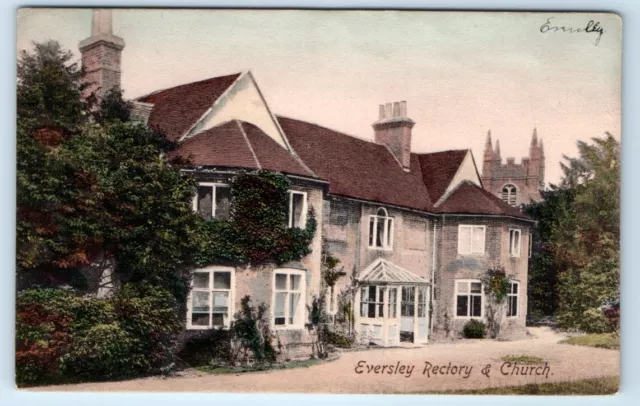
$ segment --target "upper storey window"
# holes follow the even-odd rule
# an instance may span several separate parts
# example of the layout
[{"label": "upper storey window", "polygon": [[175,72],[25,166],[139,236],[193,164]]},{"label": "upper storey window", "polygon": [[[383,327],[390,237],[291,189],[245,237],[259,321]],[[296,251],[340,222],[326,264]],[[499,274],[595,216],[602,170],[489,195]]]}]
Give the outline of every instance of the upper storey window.
[{"label": "upper storey window", "polygon": [[517,190],[515,186],[511,184],[510,184],[503,186],[501,197],[503,201],[504,202],[514,207],[516,206],[516,192]]},{"label": "upper storey window", "polygon": [[389,217],[385,208],[379,208],[376,213],[376,215],[369,216],[369,248],[392,249],[393,243],[393,218]]},{"label": "upper storey window", "polygon": [[217,219],[218,220],[225,220],[229,218],[231,195],[231,190],[230,185],[214,183],[198,183],[197,193],[193,201],[193,208],[200,216],[207,220]]},{"label": "upper storey window", "polygon": [[294,191],[290,191],[289,200],[289,211],[288,226],[291,228],[305,228],[306,224],[307,208],[307,194],[304,192]]},{"label": "upper storey window", "polygon": [[484,255],[485,247],[485,237],[486,227],[477,225],[459,225],[458,232],[458,253],[464,255]]}]

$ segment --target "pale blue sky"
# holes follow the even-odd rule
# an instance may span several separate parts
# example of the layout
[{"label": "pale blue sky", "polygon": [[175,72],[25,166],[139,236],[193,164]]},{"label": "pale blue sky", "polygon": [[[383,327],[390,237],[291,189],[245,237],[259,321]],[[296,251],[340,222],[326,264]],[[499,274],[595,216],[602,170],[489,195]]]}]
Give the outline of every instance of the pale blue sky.
[{"label": "pale blue sky", "polygon": [[[113,11],[114,33],[125,39],[122,82],[126,97],[135,97],[165,87],[250,69],[275,113],[313,122],[363,138],[372,138],[371,123],[377,119],[379,103],[407,100],[409,115],[415,122],[412,151],[420,152],[471,147],[480,168],[486,132],[491,129],[494,140],[499,137],[503,158],[526,156],[534,125],[545,142],[547,181],[558,182],[560,175],[558,164],[562,154],[576,154],[575,141],[601,135],[607,130],[620,137],[621,22],[614,14],[578,14],[323,11],[146,10],[125,9]],[[55,39],[78,55],[77,43],[90,35],[91,9],[22,9],[18,16],[18,49],[29,48],[30,42]],[[550,32],[542,34],[539,27],[551,16],[553,24],[583,28],[589,20],[599,21],[605,31],[596,47],[597,34]]]}]

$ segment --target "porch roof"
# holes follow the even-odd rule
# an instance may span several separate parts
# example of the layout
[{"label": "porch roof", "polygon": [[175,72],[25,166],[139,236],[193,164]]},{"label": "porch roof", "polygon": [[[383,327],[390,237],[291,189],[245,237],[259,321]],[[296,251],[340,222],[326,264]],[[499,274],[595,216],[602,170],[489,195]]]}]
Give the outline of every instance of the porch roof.
[{"label": "porch roof", "polygon": [[424,278],[417,275],[382,258],[379,258],[370,264],[356,279],[361,283],[390,284],[407,284],[430,285],[429,281]]}]

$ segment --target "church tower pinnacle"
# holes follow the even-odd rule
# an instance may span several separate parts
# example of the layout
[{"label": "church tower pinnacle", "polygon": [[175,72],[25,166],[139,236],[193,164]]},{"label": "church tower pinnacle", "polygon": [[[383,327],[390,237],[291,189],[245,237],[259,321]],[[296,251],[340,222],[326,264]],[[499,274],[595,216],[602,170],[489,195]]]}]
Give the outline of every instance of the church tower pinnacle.
[{"label": "church tower pinnacle", "polygon": [[113,89],[121,89],[121,55],[126,43],[123,39],[113,34],[112,21],[112,11],[108,9],[93,9],[91,36],[80,42],[79,47],[82,57],[82,66],[84,73],[83,81],[88,85],[84,92],[83,97],[88,98],[94,95],[98,103],[107,92]]}]

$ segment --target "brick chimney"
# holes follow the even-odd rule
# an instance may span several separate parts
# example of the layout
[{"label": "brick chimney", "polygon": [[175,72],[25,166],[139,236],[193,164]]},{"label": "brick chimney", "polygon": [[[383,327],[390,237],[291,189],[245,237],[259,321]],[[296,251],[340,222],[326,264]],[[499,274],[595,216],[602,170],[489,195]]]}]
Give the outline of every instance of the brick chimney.
[{"label": "brick chimney", "polygon": [[95,92],[98,102],[110,89],[119,89],[121,85],[121,54],[125,44],[123,39],[112,34],[112,11],[108,9],[93,9],[92,32],[90,37],[80,42],[79,47],[82,57],[82,66],[84,70],[83,82],[90,84],[82,95],[86,98]]},{"label": "brick chimney", "polygon": [[379,120],[372,124],[374,131],[376,143],[386,145],[398,160],[404,169],[408,171],[410,167],[411,139],[411,133],[415,122],[407,117],[407,111],[406,100],[401,102],[389,103],[379,106]]}]

